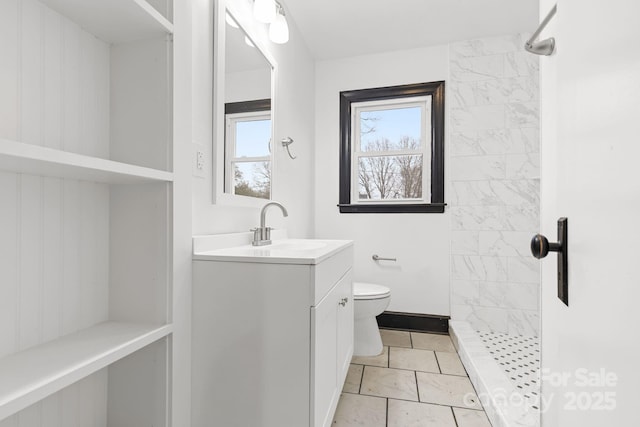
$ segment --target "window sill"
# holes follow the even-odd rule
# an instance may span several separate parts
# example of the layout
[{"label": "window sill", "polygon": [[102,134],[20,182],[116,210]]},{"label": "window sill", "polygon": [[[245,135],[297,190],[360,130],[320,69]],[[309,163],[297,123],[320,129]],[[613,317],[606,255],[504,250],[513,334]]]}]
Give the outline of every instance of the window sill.
[{"label": "window sill", "polygon": [[424,203],[420,204],[338,204],[340,213],[444,213],[445,209],[446,203]]}]

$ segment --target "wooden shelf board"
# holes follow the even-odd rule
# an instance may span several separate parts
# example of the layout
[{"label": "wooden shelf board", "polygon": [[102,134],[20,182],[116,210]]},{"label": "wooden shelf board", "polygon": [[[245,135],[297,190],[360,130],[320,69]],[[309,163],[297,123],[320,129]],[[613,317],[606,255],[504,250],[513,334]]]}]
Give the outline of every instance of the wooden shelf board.
[{"label": "wooden shelf board", "polygon": [[132,323],[105,322],[49,342],[5,357],[0,359],[0,420],[9,416],[79,380],[172,333],[172,325],[156,326]]},{"label": "wooden shelf board", "polygon": [[112,43],[121,43],[131,41],[148,39],[173,33],[173,24],[144,0],[40,0],[45,4],[75,22],[88,31],[103,40]]},{"label": "wooden shelf board", "polygon": [[173,181],[173,173],[89,156],[87,156],[8,140],[0,139],[0,170],[27,174],[83,180],[114,184],[140,183],[161,181],[168,182]]}]

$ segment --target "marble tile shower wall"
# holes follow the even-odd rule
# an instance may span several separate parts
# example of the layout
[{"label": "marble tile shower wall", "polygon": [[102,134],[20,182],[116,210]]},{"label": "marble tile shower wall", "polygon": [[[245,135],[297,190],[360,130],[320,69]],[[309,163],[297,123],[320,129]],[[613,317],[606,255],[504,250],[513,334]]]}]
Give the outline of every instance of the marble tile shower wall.
[{"label": "marble tile shower wall", "polygon": [[516,35],[463,41],[450,45],[450,75],[447,98],[450,107],[450,178],[449,199],[452,221],[451,262],[451,314],[453,319],[467,321],[477,330],[537,336],[539,325],[539,262],[530,255],[529,240],[539,227],[539,100],[538,57],[523,51],[525,36]]}]

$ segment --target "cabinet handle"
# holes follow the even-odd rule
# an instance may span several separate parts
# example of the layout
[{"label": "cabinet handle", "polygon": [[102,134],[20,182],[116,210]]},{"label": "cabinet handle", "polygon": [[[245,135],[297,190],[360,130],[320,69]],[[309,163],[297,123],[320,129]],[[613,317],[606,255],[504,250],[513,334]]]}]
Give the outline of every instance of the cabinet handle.
[{"label": "cabinet handle", "polygon": [[340,302],[338,304],[344,307],[344,305],[345,307],[348,301],[348,298],[346,297],[344,298],[342,298]]}]

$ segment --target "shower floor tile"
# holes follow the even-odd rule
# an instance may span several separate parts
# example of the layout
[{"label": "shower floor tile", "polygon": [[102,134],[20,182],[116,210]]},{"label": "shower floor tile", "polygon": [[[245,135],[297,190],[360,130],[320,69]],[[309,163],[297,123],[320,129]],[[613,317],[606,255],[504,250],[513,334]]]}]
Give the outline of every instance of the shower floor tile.
[{"label": "shower floor tile", "polygon": [[532,336],[524,336],[478,331],[478,335],[500,367],[507,375],[517,389],[531,405],[532,409],[538,409],[538,405],[540,390],[540,345],[538,337]]},{"label": "shower floor tile", "polygon": [[[332,426],[337,427],[359,426],[374,427],[491,427],[479,401],[449,337],[444,335],[385,330],[381,330],[385,347],[380,355],[371,357],[354,357],[340,398]],[[468,393],[472,398],[463,399]]]}]

